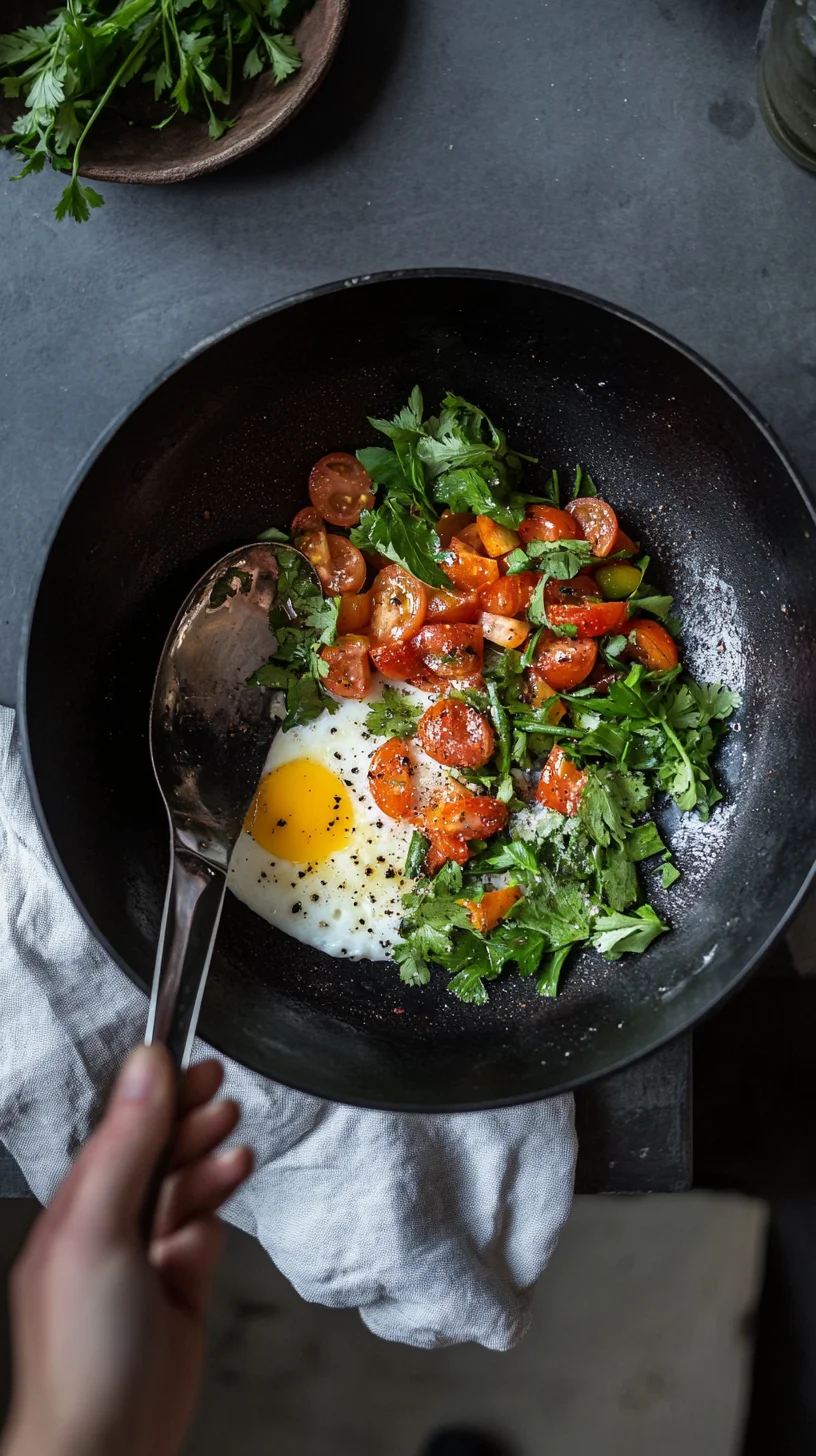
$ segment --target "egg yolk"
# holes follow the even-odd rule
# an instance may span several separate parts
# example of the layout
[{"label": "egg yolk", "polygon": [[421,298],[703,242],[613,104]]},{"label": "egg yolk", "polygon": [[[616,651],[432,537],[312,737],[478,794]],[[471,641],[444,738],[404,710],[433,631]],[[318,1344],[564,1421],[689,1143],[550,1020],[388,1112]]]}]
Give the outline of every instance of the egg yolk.
[{"label": "egg yolk", "polygon": [[308,759],[296,759],[276,767],[262,778],[247,815],[244,827],[263,849],[281,859],[298,863],[321,863],[350,842],[354,819],[351,799],[342,781],[322,764]]}]

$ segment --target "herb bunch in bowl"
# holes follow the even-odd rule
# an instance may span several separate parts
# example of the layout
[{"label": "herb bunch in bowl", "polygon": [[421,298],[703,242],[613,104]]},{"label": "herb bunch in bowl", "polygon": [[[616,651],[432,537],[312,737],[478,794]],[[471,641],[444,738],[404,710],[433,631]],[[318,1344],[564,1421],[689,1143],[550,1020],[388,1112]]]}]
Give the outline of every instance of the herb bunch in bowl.
[{"label": "herb bunch in bowl", "polygon": [[121,89],[136,81],[149,88],[160,118],[152,123],[157,131],[191,113],[207,119],[209,134],[215,142],[235,123],[230,114],[237,86],[269,69],[279,84],[300,67],[301,59],[290,30],[306,8],[302,0],[68,0],[44,22],[0,35],[0,79],[5,97],[22,105],[22,111],[0,143],[22,155],[25,164],[14,180],[43,170],[46,163],[71,175],[54,212],[58,220],[70,215],[79,223],[104,202],[97,190],[79,181],[80,160],[85,141],[104,111],[122,109]]}]

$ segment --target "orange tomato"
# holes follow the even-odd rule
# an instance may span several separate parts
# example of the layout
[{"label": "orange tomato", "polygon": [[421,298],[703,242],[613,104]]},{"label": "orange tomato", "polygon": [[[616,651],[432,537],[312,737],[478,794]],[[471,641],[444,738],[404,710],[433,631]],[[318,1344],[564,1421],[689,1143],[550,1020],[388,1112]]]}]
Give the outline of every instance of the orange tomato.
[{"label": "orange tomato", "polygon": [[596,557],[605,557],[612,553],[619,528],[616,514],[607,502],[597,497],[578,497],[570,502],[566,509],[578,525],[584,537],[590,544]]},{"label": "orange tomato", "polygon": [[578,813],[584,789],[588,781],[588,776],[565,755],[560,745],[554,744],[542,769],[537,789],[537,800],[546,807],[568,816],[574,816]]},{"label": "orange tomato", "polygon": [[480,901],[460,900],[459,904],[467,908],[473,928],[482,934],[488,934],[508,913],[522,896],[521,890],[516,886],[507,886],[501,889],[486,892]]},{"label": "orange tomato", "polygon": [[322,647],[320,655],[329,668],[328,675],[321,680],[326,689],[337,696],[354,699],[364,699],[370,691],[371,677],[368,653],[369,641],[365,636],[347,635],[338,638],[335,645]]},{"label": "orange tomato", "polygon": [[501,526],[485,515],[478,515],[476,519],[476,525],[482,545],[488,556],[497,558],[517,548],[520,544],[521,538],[517,531]]},{"label": "orange tomato", "polygon": [[378,573],[371,589],[371,637],[377,643],[392,643],[405,641],[412,637],[421,626],[425,618],[427,607],[427,592],[424,584],[399,565],[391,564]]},{"label": "orange tomato", "polygon": [[567,692],[579,686],[591,672],[596,663],[598,651],[596,642],[590,639],[575,639],[560,637],[551,632],[544,632],[539,640],[534,661],[529,671],[532,678],[541,677],[557,692]]},{"label": "orange tomato", "polygon": [[679,660],[679,654],[674,640],[665,628],[658,622],[644,618],[636,618],[631,621],[628,633],[628,655],[651,671],[667,671],[677,667]]},{"label": "orange tomato", "polygon": [[337,634],[357,633],[369,624],[371,612],[371,602],[369,593],[348,593],[341,596],[337,624]]},{"label": "orange tomato", "polygon": [[455,586],[478,591],[483,587],[498,580],[500,573],[498,564],[495,559],[481,555],[474,551],[458,537],[452,537],[449,548],[455,558],[449,563],[441,563],[443,569]]},{"label": "orange tomato", "polygon": [[474,708],[456,699],[442,698],[427,709],[419,720],[417,732],[422,748],[435,761],[447,766],[475,769],[484,765],[493,754],[495,741],[493,729],[485,717]]},{"label": "orange tomato", "polygon": [[399,738],[393,737],[380,746],[373,754],[370,763],[368,777],[369,788],[376,805],[389,817],[396,820],[412,820],[415,812],[415,794],[413,782],[414,767],[407,744]]},{"label": "orange tomato", "polygon": [[531,504],[526,508],[525,517],[519,527],[518,533],[521,540],[525,545],[534,540],[553,541],[564,539],[578,539],[581,533],[576,523],[566,511],[547,504]]},{"label": "orange tomato", "polygon": [[477,622],[481,610],[479,596],[475,591],[462,588],[450,590],[427,588],[427,596],[426,623]]}]

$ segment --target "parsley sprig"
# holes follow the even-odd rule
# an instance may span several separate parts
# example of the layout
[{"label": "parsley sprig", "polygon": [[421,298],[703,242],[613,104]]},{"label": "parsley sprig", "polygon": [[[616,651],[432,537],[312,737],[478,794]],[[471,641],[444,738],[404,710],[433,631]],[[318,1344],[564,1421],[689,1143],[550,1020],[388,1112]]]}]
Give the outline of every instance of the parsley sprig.
[{"label": "parsley sprig", "polygon": [[99,192],[79,180],[78,172],[84,144],[104,111],[124,110],[123,89],[136,80],[150,87],[155,110],[154,129],[161,129],[180,114],[198,113],[207,119],[209,135],[216,142],[236,121],[230,114],[239,78],[249,79],[269,68],[278,84],[300,67],[301,58],[287,26],[296,22],[304,7],[300,0],[121,0],[68,0],[43,25],[32,25],[0,36],[0,79],[6,99],[21,102],[21,111],[0,143],[25,159],[18,178],[42,171],[46,163],[71,175],[54,213],[59,221],[68,215],[80,223],[104,202]]},{"label": "parsley sprig", "polygon": [[326,710],[331,713],[337,712],[337,703],[324,689],[323,682],[329,668],[320,655],[320,648],[335,643],[340,598],[324,598],[308,564],[296,552],[282,552],[279,557],[278,595],[269,613],[269,625],[277,644],[268,662],[259,667],[249,680],[252,686],[270,686],[285,693],[286,712],[281,726],[283,732],[312,722]]}]

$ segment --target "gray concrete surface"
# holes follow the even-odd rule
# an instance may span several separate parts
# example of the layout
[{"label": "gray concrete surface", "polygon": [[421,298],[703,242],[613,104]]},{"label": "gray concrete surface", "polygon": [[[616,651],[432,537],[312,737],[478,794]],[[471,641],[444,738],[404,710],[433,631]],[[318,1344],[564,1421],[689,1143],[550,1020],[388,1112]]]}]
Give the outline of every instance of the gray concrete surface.
[{"label": "gray concrete surface", "polygon": [[712,359],[754,400],[816,478],[816,312],[812,286],[816,180],[784,159],[766,133],[754,102],[753,47],[763,0],[509,0],[500,6],[479,0],[354,0],[348,31],[326,87],[289,130],[260,152],[213,178],[169,188],[106,187],[106,207],[83,226],[55,223],[51,210],[62,183],[50,175],[11,184],[14,160],[0,157],[0,320],[2,391],[0,410],[0,576],[0,701],[13,697],[21,617],[38,559],[72,474],[97,435],[157,374],[203,337],[270,299],[331,279],[384,269],[426,265],[475,265],[543,275],[599,293],[651,318]]}]

